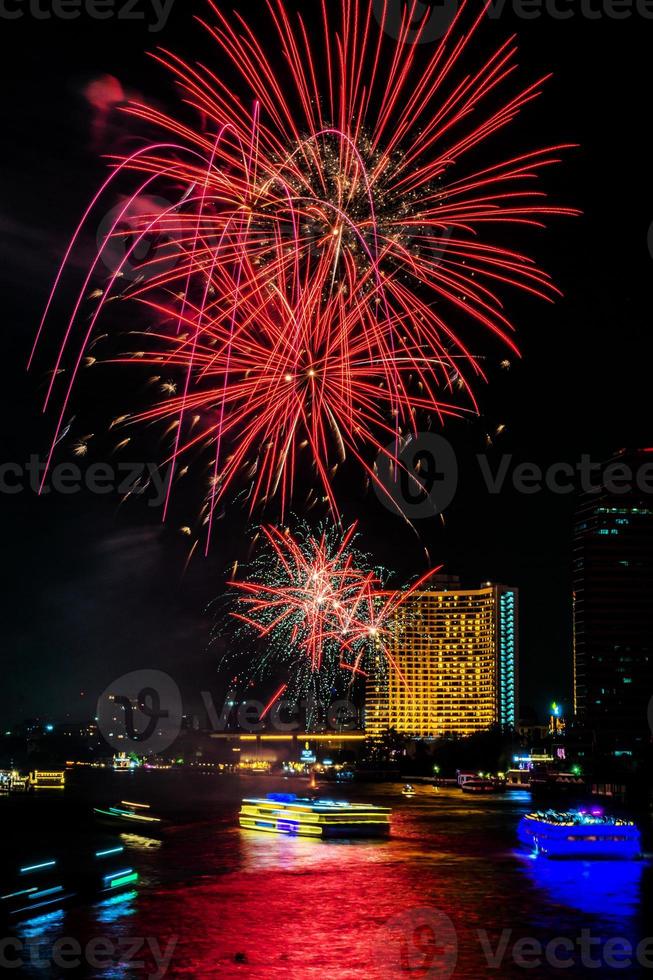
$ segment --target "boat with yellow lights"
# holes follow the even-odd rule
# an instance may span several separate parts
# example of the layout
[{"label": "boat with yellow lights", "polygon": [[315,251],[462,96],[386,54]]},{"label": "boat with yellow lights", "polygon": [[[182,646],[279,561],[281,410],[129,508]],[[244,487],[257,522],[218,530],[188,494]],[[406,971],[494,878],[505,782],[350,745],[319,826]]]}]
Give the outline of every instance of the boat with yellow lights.
[{"label": "boat with yellow lights", "polygon": [[238,821],[243,829],[297,836],[318,838],[386,836],[390,830],[390,809],[369,804],[323,799],[300,798],[293,794],[270,794],[264,798],[243,799]]},{"label": "boat with yellow lights", "polygon": [[65,788],[65,770],[32,770],[29,775],[28,785],[31,790],[53,789],[62,790]]}]

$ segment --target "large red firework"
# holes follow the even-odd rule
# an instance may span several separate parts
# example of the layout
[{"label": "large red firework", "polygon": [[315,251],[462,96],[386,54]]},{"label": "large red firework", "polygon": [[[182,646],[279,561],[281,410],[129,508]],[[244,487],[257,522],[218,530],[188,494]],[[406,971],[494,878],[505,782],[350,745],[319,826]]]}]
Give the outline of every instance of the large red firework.
[{"label": "large red firework", "polygon": [[[548,216],[575,213],[549,204],[532,183],[543,169],[557,161],[561,145],[531,150],[488,165],[471,164],[483,143],[510,123],[539,93],[543,79],[505,95],[516,68],[514,37],[473,68],[466,67],[486,6],[470,16],[470,2],[463,3],[442,40],[431,48],[409,40],[417,1],[406,6],[398,41],[386,34],[387,4],[342,0],[332,18],[324,0],[308,26],[300,14],[292,21],[282,0],[267,0],[270,24],[261,36],[237,13],[227,16],[210,0],[213,20],[201,22],[230,62],[230,75],[163,51],[155,56],[173,75],[200,126],[132,101],[126,111],[161,130],[163,139],[113,161],[113,171],[88,208],[65,255],[39,333],[80,232],[115,179],[131,172],[138,185],[117,210],[99,245],[65,330],[46,400],[48,406],[63,369],[63,389],[54,446],[58,443],[78,370],[108,302],[118,296],[135,301],[159,325],[138,340],[138,349],[113,360],[178,372],[178,381],[165,385],[166,397],[128,418],[128,424],[165,420],[172,439],[167,461],[173,474],[179,457],[194,447],[210,446],[212,461],[206,516],[208,544],[215,507],[245,473],[251,508],[278,495],[283,514],[304,452],[333,514],[338,514],[331,480],[334,468],[349,454],[376,480],[374,460],[380,453],[395,460],[402,436],[415,430],[420,414],[433,418],[457,412],[455,392],[474,410],[473,380],[484,373],[472,349],[476,326],[516,349],[500,293],[510,285],[550,300],[557,290],[531,258],[492,241],[491,232],[509,225],[541,225]],[[130,229],[124,253],[96,298],[90,317],[82,324],[83,301],[117,235],[124,241],[126,223]],[[157,243],[140,265],[134,258],[154,233]]]}]

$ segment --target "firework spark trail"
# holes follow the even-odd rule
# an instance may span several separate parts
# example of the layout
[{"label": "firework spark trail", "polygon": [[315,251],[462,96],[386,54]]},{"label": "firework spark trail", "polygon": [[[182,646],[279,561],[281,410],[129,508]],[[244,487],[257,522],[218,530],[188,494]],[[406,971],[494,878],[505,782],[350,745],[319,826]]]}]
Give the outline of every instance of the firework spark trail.
[{"label": "firework spark trail", "polygon": [[405,591],[388,592],[383,572],[365,568],[365,557],[354,547],[356,524],[343,532],[332,525],[314,533],[304,524],[293,534],[275,527],[263,527],[264,547],[247,578],[229,582],[238,596],[238,609],[230,614],[245,627],[246,632],[266,639],[266,661],[285,661],[289,667],[295,696],[317,684],[324,695],[328,695],[341,674],[366,677],[371,666],[378,670],[379,658],[386,669],[394,670],[406,682],[391,651],[393,622],[397,612],[408,598],[440,569],[431,569]]},{"label": "firework spark trail", "polygon": [[[208,549],[215,511],[247,473],[251,510],[279,495],[282,516],[291,501],[297,470],[306,456],[333,516],[339,514],[331,473],[349,455],[379,484],[372,459],[385,453],[396,468],[401,440],[417,429],[418,417],[436,418],[477,409],[472,382],[485,374],[473,349],[480,331],[492,334],[518,354],[501,292],[513,287],[550,301],[560,292],[531,258],[489,238],[507,225],[541,227],[548,217],[577,213],[548,203],[532,182],[558,160],[564,145],[536,149],[480,166],[465,163],[495,134],[509,126],[538,95],[548,76],[504,96],[516,70],[514,37],[509,38],[476,68],[467,66],[487,5],[463,2],[445,35],[429,54],[407,41],[415,6],[405,6],[398,44],[391,41],[362,0],[343,0],[333,21],[323,0],[319,25],[311,32],[300,14],[294,26],[282,0],[266,0],[276,41],[263,43],[241,14],[226,15],[210,0],[213,22],[197,18],[230,62],[238,84],[231,84],[205,64],[188,62],[165,50],[154,56],[174,77],[188,109],[205,121],[203,129],[145,104],[131,102],[125,111],[162,132],[166,138],[112,161],[113,170],[84,215],[65,254],[38,331],[37,343],[52,313],[54,298],[84,225],[115,177],[133,173],[140,183],[98,249],[68,321],[46,397],[47,406],[65,370],[68,375],[48,467],[94,327],[117,292],[155,318],[157,326],[145,334],[147,349],[111,359],[118,364],[166,365],[183,375],[182,391],[128,417],[129,425],[160,420],[174,435],[165,463],[171,465],[164,508],[167,513],[178,458],[196,447],[207,447],[214,461],[204,516]],[[77,330],[83,297],[125,215],[134,229],[122,260],[94,301],[88,329]],[[151,215],[128,214],[144,191],[156,185],[178,202]],[[125,285],[123,272],[145,237],[154,233],[165,239],[136,269],[136,280]],[[454,404],[454,380],[466,403]],[[190,412],[201,420],[196,429],[186,422]],[[285,70],[274,67],[280,53]]]}]

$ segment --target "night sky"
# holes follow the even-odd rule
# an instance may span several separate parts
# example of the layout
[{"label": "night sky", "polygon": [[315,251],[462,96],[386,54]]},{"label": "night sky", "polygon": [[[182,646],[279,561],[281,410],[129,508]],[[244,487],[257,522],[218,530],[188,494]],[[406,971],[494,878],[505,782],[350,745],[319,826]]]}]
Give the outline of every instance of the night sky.
[{"label": "night sky", "polygon": [[[473,456],[485,450],[485,434],[506,426],[488,453],[493,470],[503,452],[545,466],[557,460],[575,462],[586,452],[599,462],[621,446],[653,446],[650,406],[651,339],[649,294],[653,262],[646,240],[653,213],[648,109],[653,19],[582,18],[576,3],[572,19],[518,19],[506,3],[504,14],[487,22],[477,39],[487,52],[514,30],[520,35],[521,81],[554,71],[543,98],[529,108],[511,132],[486,146],[489,164],[504,151],[559,142],[580,143],[543,181],[553,201],[582,209],[582,218],[553,220],[548,230],[516,238],[554,277],[566,296],[553,305],[509,293],[508,312],[518,327],[523,358],[508,371],[492,368],[508,353],[485,337],[491,384],[480,388],[481,420],[448,424],[444,433],[458,451],[461,485],[443,525],[438,519],[418,526],[433,560],[472,585],[489,578],[521,589],[522,639],[522,702],[542,714],[552,698],[569,704],[571,689],[571,558],[573,497],[549,493],[488,495]],[[172,672],[192,708],[204,687],[220,693],[216,646],[210,646],[211,599],[221,590],[225,569],[235,557],[246,558],[245,518],[234,509],[218,526],[211,556],[184,566],[188,543],[178,528],[192,521],[191,500],[180,499],[167,529],[160,524],[160,512],[137,502],[119,506],[118,496],[38,496],[29,490],[0,498],[0,526],[5,582],[2,590],[3,718],[8,724],[33,715],[80,720],[93,716],[97,695],[115,676],[147,665]],[[221,62],[191,14],[206,10],[202,1],[177,0],[166,29],[157,35],[137,20],[37,20],[28,16],[1,24],[3,88],[3,196],[0,213],[6,407],[2,414],[2,460],[22,464],[48,448],[55,420],[39,413],[49,363],[47,345],[33,373],[26,375],[25,365],[36,327],[68,235],[106,171],[99,155],[122,143],[134,123],[98,108],[98,91],[137,94],[175,110],[178,98],[161,68],[146,54],[158,45]],[[353,474],[342,504],[346,518],[361,517],[361,547],[405,580],[426,569],[423,547],[402,521],[384,509]],[[105,431],[107,419],[130,408],[131,389],[111,370],[101,368],[76,391],[71,437]],[[131,458],[157,459],[157,448],[144,439]]]}]

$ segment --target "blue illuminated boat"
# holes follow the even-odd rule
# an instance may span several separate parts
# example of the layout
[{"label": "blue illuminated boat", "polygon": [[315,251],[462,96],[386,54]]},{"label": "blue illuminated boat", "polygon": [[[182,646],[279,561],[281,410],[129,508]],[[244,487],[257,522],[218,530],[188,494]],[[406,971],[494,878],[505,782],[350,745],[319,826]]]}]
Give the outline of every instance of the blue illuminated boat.
[{"label": "blue illuminated boat", "polygon": [[641,839],[639,830],[634,823],[620,818],[606,816],[600,808],[589,810],[573,810],[561,812],[551,810],[535,812],[527,815],[520,821],[518,829],[519,838],[532,852],[552,858],[601,859],[632,860],[641,856]]},{"label": "blue illuminated boat", "polygon": [[369,804],[321,799],[300,798],[293,794],[270,794],[264,798],[243,799],[239,818],[240,826],[246,829],[280,834],[318,838],[386,836],[390,829],[390,809]]}]

